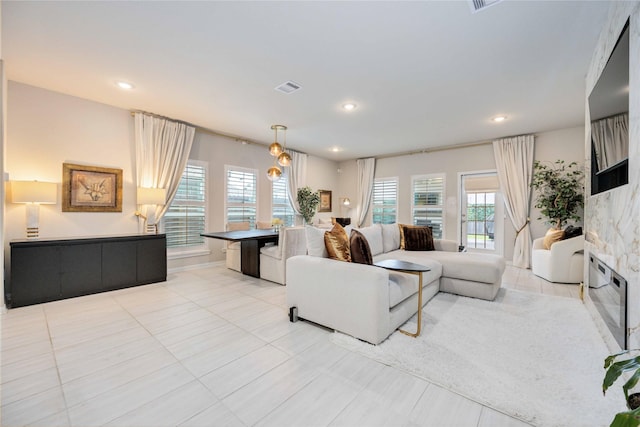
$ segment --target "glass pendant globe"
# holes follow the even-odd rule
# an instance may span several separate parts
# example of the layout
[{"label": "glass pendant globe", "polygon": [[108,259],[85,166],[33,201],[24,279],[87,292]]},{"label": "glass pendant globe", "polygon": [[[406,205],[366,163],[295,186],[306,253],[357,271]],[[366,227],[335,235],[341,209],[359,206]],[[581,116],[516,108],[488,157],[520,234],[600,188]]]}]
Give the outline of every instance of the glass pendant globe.
[{"label": "glass pendant globe", "polygon": [[279,180],[282,174],[282,172],[278,167],[274,166],[272,166],[272,167],[268,169],[267,174],[268,179],[271,181],[275,181]]},{"label": "glass pendant globe", "polygon": [[292,159],[290,155],[286,152],[283,152],[278,156],[277,161],[280,166],[287,167],[291,165],[292,161]]},{"label": "glass pendant globe", "polygon": [[277,142],[273,142],[269,147],[269,151],[272,156],[276,157],[280,155],[283,151],[283,147],[276,141]]}]

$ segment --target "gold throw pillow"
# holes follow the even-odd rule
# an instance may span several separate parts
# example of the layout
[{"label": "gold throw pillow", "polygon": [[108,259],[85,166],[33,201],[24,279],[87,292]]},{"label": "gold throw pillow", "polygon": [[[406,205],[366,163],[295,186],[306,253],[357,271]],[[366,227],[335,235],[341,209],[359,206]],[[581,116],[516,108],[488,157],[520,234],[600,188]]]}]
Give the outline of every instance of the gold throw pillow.
[{"label": "gold throw pillow", "polygon": [[550,228],[545,235],[543,242],[545,249],[549,250],[553,244],[559,241],[564,239],[565,232],[561,229]]},{"label": "gold throw pillow", "polygon": [[324,237],[325,246],[328,253],[329,258],[347,262],[351,262],[350,244],[348,235],[344,229],[340,224],[336,223],[332,229],[332,230],[325,232]]}]

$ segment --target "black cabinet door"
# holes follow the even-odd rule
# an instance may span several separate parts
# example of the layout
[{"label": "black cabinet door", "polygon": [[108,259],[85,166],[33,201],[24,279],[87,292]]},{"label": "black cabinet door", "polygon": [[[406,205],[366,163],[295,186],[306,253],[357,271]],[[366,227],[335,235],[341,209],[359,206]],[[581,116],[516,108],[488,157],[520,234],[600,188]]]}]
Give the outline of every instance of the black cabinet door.
[{"label": "black cabinet door", "polygon": [[11,249],[11,270],[10,285],[6,293],[6,302],[9,307],[18,307],[61,299],[60,266],[60,254],[58,245],[32,248],[28,247]]},{"label": "black cabinet door", "polygon": [[112,290],[135,285],[137,270],[136,266],[137,242],[133,241],[115,242],[104,243],[102,247],[102,285],[105,290]]},{"label": "black cabinet door", "polygon": [[99,292],[102,288],[102,265],[101,260],[102,244],[98,243],[82,244],[65,246],[61,251],[61,284],[62,296],[65,298],[89,294]]},{"label": "black cabinet door", "polygon": [[137,242],[137,284],[143,284],[152,283],[166,280],[167,270],[166,245],[166,238],[162,235],[161,237],[145,240],[141,240]]}]

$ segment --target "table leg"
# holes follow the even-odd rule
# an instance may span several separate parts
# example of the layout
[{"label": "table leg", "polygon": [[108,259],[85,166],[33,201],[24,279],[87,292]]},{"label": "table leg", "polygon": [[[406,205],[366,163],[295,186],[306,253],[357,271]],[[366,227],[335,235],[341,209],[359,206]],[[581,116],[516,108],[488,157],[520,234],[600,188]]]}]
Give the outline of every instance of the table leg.
[{"label": "table leg", "polygon": [[418,301],[417,324],[417,332],[413,333],[400,329],[398,330],[402,333],[415,338],[419,336],[421,332],[421,328],[422,322],[421,318],[422,310],[422,295],[423,281],[422,272],[417,272],[403,271],[410,274],[416,274],[419,276],[418,293]]}]

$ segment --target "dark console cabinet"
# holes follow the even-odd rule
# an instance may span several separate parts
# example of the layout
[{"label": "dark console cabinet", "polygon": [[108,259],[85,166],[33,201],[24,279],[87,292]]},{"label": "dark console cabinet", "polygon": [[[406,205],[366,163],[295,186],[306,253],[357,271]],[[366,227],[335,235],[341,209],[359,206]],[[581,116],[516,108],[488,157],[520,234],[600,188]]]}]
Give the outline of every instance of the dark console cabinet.
[{"label": "dark console cabinet", "polygon": [[167,273],[166,246],[166,235],[141,235],[87,238],[23,240],[11,242],[11,259],[8,284],[5,288],[5,302],[8,307],[17,307],[151,283],[165,281]]}]

